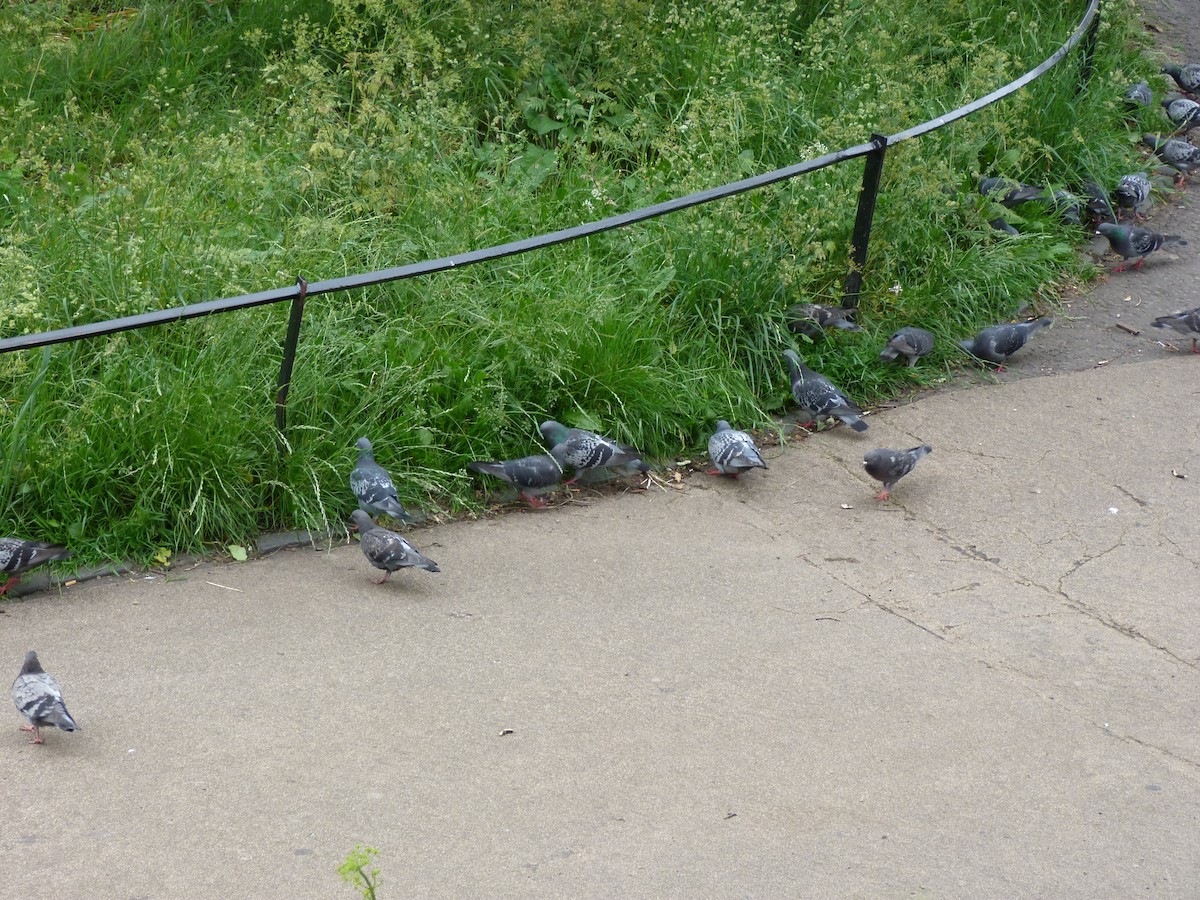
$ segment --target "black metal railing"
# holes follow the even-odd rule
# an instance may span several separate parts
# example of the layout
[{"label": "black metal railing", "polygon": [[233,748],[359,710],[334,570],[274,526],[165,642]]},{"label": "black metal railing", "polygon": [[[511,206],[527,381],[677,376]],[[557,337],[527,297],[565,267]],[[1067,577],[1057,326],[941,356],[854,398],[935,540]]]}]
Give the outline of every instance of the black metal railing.
[{"label": "black metal railing", "polygon": [[1021,89],[1057,64],[1082,40],[1084,46],[1077,90],[1084,89],[1094,70],[1093,58],[1100,19],[1101,0],[1090,0],[1085,13],[1067,41],[1041,64],[1000,88],[950,112],[890,136],[872,134],[869,141],[773,171],[573,227],[481,249],[377,271],[310,283],[298,277],[296,285],[5,339],[0,339],[0,354],[52,345],[292,300],[276,394],[276,417],[281,440],[286,430],[286,405],[306,298],[437,273],[525,253],[643,222],[654,218],[757,189],[856,158],[865,157],[864,174],[851,241],[851,259],[844,287],[843,306],[857,306],[867,261],[867,253],[884,160],[889,147],[940,128],[972,114]]}]

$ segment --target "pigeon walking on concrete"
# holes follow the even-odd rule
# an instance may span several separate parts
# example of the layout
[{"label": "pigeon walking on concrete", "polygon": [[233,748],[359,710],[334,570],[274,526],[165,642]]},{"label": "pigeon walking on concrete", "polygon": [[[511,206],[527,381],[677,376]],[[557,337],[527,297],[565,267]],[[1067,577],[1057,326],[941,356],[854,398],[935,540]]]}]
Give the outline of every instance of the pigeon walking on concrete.
[{"label": "pigeon walking on concrete", "polygon": [[866,431],[869,426],[861,417],[861,411],[825,376],[807,367],[795,351],[788,349],[783,352],[789,367],[793,395],[801,412],[810,417],[808,425],[831,416],[835,417],[859,432]]},{"label": "pigeon walking on concrete", "polygon": [[4,595],[12,586],[19,582],[21,575],[33,568],[49,562],[68,558],[73,554],[66,547],[44,542],[7,537],[0,539],[0,572],[11,576],[0,588],[0,596]]},{"label": "pigeon walking on concrete", "polygon": [[999,177],[986,177],[979,180],[979,192],[984,196],[996,201],[1009,208],[1013,208],[1025,202],[1032,200],[1047,200],[1048,196],[1044,189],[1033,185],[1024,184],[1007,178]]},{"label": "pigeon walking on concrete", "polygon": [[753,468],[768,468],[752,438],[745,432],[733,429],[727,420],[718,420],[716,431],[710,438],[708,444],[709,457],[713,467],[707,471],[709,475],[724,475],[735,479],[744,472]]},{"label": "pigeon walking on concrete", "polygon": [[879,357],[881,361],[890,361],[895,360],[902,355],[906,357],[908,367],[915,366],[918,358],[930,352],[934,344],[934,337],[930,332],[924,329],[913,327],[905,327],[897,331],[889,340]]},{"label": "pigeon walking on concrete", "polygon": [[1197,340],[1200,335],[1200,307],[1186,311],[1158,317],[1151,323],[1153,327],[1175,330],[1183,335],[1191,337],[1192,343],[1191,353],[1200,353],[1197,344]]},{"label": "pigeon walking on concrete", "polygon": [[1098,232],[1107,238],[1112,249],[1124,259],[1113,271],[1122,271],[1129,266],[1129,261],[1133,259],[1138,260],[1131,266],[1135,269],[1141,269],[1147,255],[1164,247],[1179,246],[1186,246],[1187,241],[1176,235],[1165,235],[1134,226],[1123,226],[1110,223],[1102,223],[1098,228]]},{"label": "pigeon walking on concrete", "polygon": [[851,308],[835,308],[812,303],[793,306],[785,314],[785,321],[789,330],[814,338],[828,328],[835,328],[852,331],[862,331],[862,328],[848,319],[857,311]]},{"label": "pigeon walking on concrete", "polygon": [[559,482],[563,474],[562,465],[549,453],[510,460],[490,462],[477,461],[469,463],[467,467],[470,471],[499,478],[517,487],[530,506],[539,508],[546,507],[546,502],[539,496]]},{"label": "pigeon walking on concrete", "polygon": [[1151,192],[1151,182],[1145,174],[1139,173],[1131,173],[1121,177],[1114,191],[1114,198],[1119,209],[1131,211],[1136,216],[1149,199]]},{"label": "pigeon walking on concrete", "polygon": [[1168,117],[1180,132],[1185,134],[1195,127],[1200,124],[1200,103],[1184,98],[1166,98],[1161,102],[1166,111]]},{"label": "pigeon walking on concrete", "polygon": [[1195,146],[1188,142],[1174,138],[1163,139],[1151,134],[1144,134],[1142,140],[1146,144],[1155,152],[1164,163],[1178,172],[1175,182],[1177,186],[1182,185],[1190,172],[1200,166],[1200,147]]},{"label": "pigeon walking on concrete", "polygon": [[1123,93],[1123,99],[1127,108],[1131,111],[1150,106],[1153,100],[1151,89],[1146,81],[1142,80],[1127,87]]},{"label": "pigeon walking on concrete", "polygon": [[[643,473],[650,471],[650,466],[641,459],[641,454],[636,449],[583,429],[569,428],[554,420],[547,420],[540,425],[540,431],[550,448],[550,454],[565,468],[571,468],[580,473],[595,469],[631,466]],[[571,484],[576,478],[572,478],[565,483]]]},{"label": "pigeon walking on concrete", "polygon": [[437,564],[423,555],[401,535],[376,524],[364,510],[355,510],[351,516],[360,535],[360,548],[373,567],[383,570],[384,574],[379,579],[371,579],[377,584],[381,584],[388,579],[391,573],[409,567],[418,568],[434,573],[441,572]]},{"label": "pigeon walking on concrete", "polygon": [[898,450],[887,448],[882,448],[869,451],[864,456],[863,464],[867,473],[875,479],[883,483],[883,490],[874,498],[881,501],[888,499],[897,482],[904,476],[911,472],[921,458],[932,452],[932,447],[925,445],[905,450]]},{"label": "pigeon walking on concrete", "polygon": [[26,653],[23,665],[12,686],[11,695],[17,709],[29,724],[20,727],[22,731],[33,732],[33,744],[44,744],[40,731],[41,727],[56,727],[67,732],[74,732],[79,728],[65,707],[60,687],[53,676],[43,670],[35,651],[30,650]]},{"label": "pigeon walking on concrete", "polygon": [[997,364],[997,371],[1004,371],[1003,363],[1026,343],[1031,335],[1041,328],[1053,324],[1052,318],[1043,317],[1027,322],[996,325],[984,329],[973,339],[960,341],[959,346],[978,359]]},{"label": "pigeon walking on concrete", "polygon": [[1180,88],[1184,91],[1195,95],[1200,89],[1200,64],[1192,64],[1167,64],[1162,67],[1162,72],[1172,77]]},{"label": "pigeon walking on concrete", "polygon": [[350,486],[358,501],[360,509],[372,515],[385,515],[409,525],[419,521],[407,512],[399,501],[394,483],[386,470],[375,461],[370,440],[365,437],[357,439],[356,445],[359,451],[357,463],[350,475]]}]

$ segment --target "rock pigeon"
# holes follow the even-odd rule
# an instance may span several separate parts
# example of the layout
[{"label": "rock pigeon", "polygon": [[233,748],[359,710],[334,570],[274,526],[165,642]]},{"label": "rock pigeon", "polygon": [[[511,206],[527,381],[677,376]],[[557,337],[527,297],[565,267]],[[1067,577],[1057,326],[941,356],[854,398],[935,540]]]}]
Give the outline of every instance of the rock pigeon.
[{"label": "rock pigeon", "polygon": [[809,424],[833,415],[859,433],[865,431],[870,427],[860,416],[861,411],[825,376],[808,368],[795,351],[788,349],[783,352],[789,367],[793,394],[801,412],[810,417]]},{"label": "rock pigeon", "polygon": [[1200,165],[1200,148],[1193,145],[1186,141],[1173,138],[1163,139],[1151,134],[1144,134],[1142,140],[1146,144],[1154,151],[1165,164],[1177,170],[1176,185],[1182,185],[1186,179],[1187,174]]},{"label": "rock pigeon", "polygon": [[437,564],[420,553],[401,535],[375,524],[364,510],[355,510],[351,516],[360,535],[360,548],[372,566],[384,571],[383,576],[372,581],[381,585],[394,572],[404,568],[415,567],[434,573],[441,572]]},{"label": "rock pigeon", "polygon": [[800,304],[790,308],[785,314],[785,321],[788,328],[795,333],[803,334],[814,339],[824,330],[831,327],[852,331],[862,331],[861,327],[848,319],[857,311],[851,308],[836,308],[815,304]]},{"label": "rock pigeon", "polygon": [[[616,442],[590,431],[567,427],[554,420],[547,420],[540,425],[540,431],[551,448],[549,453],[565,468],[570,468],[583,472],[588,470],[626,466],[632,466],[642,473],[649,472],[650,466],[642,460],[640,452],[629,446]],[[573,478],[564,483],[573,483]]]},{"label": "rock pigeon", "polygon": [[870,476],[883,483],[883,489],[874,499],[879,500],[887,500],[898,481],[913,470],[919,460],[933,451],[927,444],[906,450],[898,450],[887,448],[882,448],[869,451],[865,454],[863,462],[866,471]]},{"label": "rock pigeon", "polygon": [[1013,208],[1025,202],[1032,200],[1045,200],[1049,197],[1042,188],[1018,182],[1011,179],[1000,177],[988,177],[980,179],[979,192],[984,196],[994,200],[1009,208]]},{"label": "rock pigeon", "polygon": [[752,438],[745,432],[733,429],[726,420],[718,420],[716,431],[710,438],[708,444],[709,457],[713,465],[707,474],[728,476],[735,479],[744,472],[753,468],[768,468]]},{"label": "rock pigeon", "polygon": [[1093,181],[1088,181],[1083,184],[1083,189],[1087,195],[1085,210],[1089,227],[1093,227],[1103,221],[1116,221],[1117,217],[1108,198],[1106,191]]},{"label": "rock pigeon", "polygon": [[1200,103],[1184,98],[1166,98],[1162,102],[1169,119],[1185,134],[1193,128],[1200,124]]},{"label": "rock pigeon", "polygon": [[978,359],[998,364],[998,371],[1003,371],[1003,362],[1025,344],[1031,335],[1039,329],[1052,324],[1053,320],[1045,316],[1028,322],[996,325],[984,329],[973,339],[960,341],[959,346]]},{"label": "rock pigeon", "polygon": [[994,229],[1003,232],[1008,235],[1013,236],[1021,234],[1016,228],[1001,217],[996,217],[987,223]]},{"label": "rock pigeon", "polygon": [[8,537],[0,539],[0,572],[10,575],[6,583],[0,587],[0,595],[4,594],[20,580],[20,576],[31,569],[48,562],[69,558],[73,554],[65,547],[44,542]]},{"label": "rock pigeon", "polygon": [[1143,80],[1127,87],[1123,93],[1123,99],[1127,108],[1132,111],[1142,107],[1147,107],[1151,105],[1153,98],[1151,90],[1147,82]]},{"label": "rock pigeon", "polygon": [[[1195,94],[1200,88],[1200,64],[1167,64],[1162,67],[1162,72],[1172,77],[1180,88],[1186,92]],[[1140,84],[1145,85],[1145,81]]]},{"label": "rock pigeon", "polygon": [[1129,260],[1136,258],[1137,262],[1133,264],[1133,269],[1141,269],[1147,255],[1164,247],[1177,246],[1186,246],[1187,241],[1177,235],[1165,235],[1134,226],[1123,226],[1110,223],[1102,223],[1098,228],[1098,232],[1107,238],[1113,250],[1122,256],[1123,260],[1113,271],[1123,271],[1129,264]]},{"label": "rock pigeon", "polygon": [[1077,226],[1082,226],[1082,218],[1084,210],[1084,204],[1076,195],[1064,190],[1057,189],[1052,192],[1049,201],[1049,208],[1063,220]]},{"label": "rock pigeon", "polygon": [[23,731],[32,732],[34,745],[45,743],[39,731],[41,727],[53,726],[67,732],[74,732],[79,728],[65,707],[60,688],[54,677],[44,671],[34,650],[26,653],[23,665],[12,686],[11,695],[17,709],[29,724],[19,727]]},{"label": "rock pigeon", "polygon": [[930,352],[933,348],[934,338],[930,332],[921,328],[905,327],[893,334],[879,357],[881,361],[893,361],[903,354],[907,359],[907,367],[914,367],[918,358]]},{"label": "rock pigeon", "polygon": [[543,454],[510,460],[491,462],[470,462],[467,467],[470,471],[497,477],[518,487],[522,496],[527,500],[530,506],[541,508],[546,506],[546,502],[539,497],[546,489],[558,483],[563,475],[563,468],[554,457],[548,454]]},{"label": "rock pigeon", "polygon": [[1200,353],[1197,344],[1197,339],[1200,334],[1200,308],[1194,309],[1156,318],[1152,323],[1154,327],[1174,330],[1192,338],[1192,353]]},{"label": "rock pigeon", "polygon": [[367,437],[357,439],[356,445],[359,451],[357,463],[350,475],[350,486],[357,499],[361,510],[374,515],[385,515],[402,522],[412,524],[419,521],[407,512],[398,499],[396,488],[388,472],[375,461],[372,451],[372,444]]},{"label": "rock pigeon", "polygon": [[1132,211],[1136,216],[1139,210],[1149,199],[1151,192],[1151,182],[1145,174],[1139,173],[1131,173],[1121,177],[1114,191],[1114,198],[1119,209],[1126,209]]}]

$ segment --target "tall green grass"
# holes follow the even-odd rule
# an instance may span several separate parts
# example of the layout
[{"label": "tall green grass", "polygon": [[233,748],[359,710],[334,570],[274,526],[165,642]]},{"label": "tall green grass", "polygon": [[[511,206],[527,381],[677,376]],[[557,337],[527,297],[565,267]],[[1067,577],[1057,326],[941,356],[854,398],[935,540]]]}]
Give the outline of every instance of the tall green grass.
[{"label": "tall green grass", "polygon": [[[0,32],[0,334],[26,333],[271,287],[398,265],[549,231],[802,160],[945,112],[1023,73],[1064,41],[1085,4],[1046,0],[916,2],[683,0],[370,2],[291,0],[102,4],[49,2],[9,6]],[[888,152],[860,318],[867,331],[810,343],[785,331],[782,312],[801,300],[837,302],[846,269],[861,163],[836,166],[774,187],[571,244],[478,267],[308,301],[289,403],[288,453],[279,455],[272,407],[287,310],[266,308],[0,358],[4,532],[67,540],[84,559],[147,556],[248,539],[265,528],[337,524],[352,506],[346,482],[356,437],[368,433],[408,505],[460,510],[480,502],[467,460],[534,453],[542,418],[595,427],[662,457],[701,447],[716,418],[759,427],[789,402],[781,349],[792,344],[863,402],[944,377],[958,339],[1067,279],[1088,276],[1073,250],[1083,235],[1048,214],[1023,207],[1020,238],[1006,238],[986,226],[997,210],[973,191],[978,174],[1000,174],[1072,189],[1087,177],[1106,184],[1140,165],[1132,143],[1161,111],[1148,110],[1127,130],[1119,101],[1124,84],[1153,74],[1130,6],[1107,2],[1092,84],[1077,97],[1078,53],[1023,91],[978,115]],[[915,370],[879,365],[875,355],[893,328],[918,323],[940,336],[940,350]]]}]

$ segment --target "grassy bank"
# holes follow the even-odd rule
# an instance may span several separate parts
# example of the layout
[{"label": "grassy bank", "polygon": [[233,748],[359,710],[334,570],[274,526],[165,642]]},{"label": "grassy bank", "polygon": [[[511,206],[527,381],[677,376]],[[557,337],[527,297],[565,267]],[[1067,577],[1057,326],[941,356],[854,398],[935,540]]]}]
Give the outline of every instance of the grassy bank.
[{"label": "grassy bank", "polygon": [[[836,2],[488,2],[221,1],[131,5],[48,2],[9,6],[0,28],[0,334],[18,334],[288,284],[404,264],[552,230],[794,162],[924,120],[988,92],[1039,62],[1064,40],[1084,6],[1059,0]],[[346,483],[356,436],[369,434],[409,505],[459,509],[478,502],[466,461],[535,452],[540,419],[595,426],[660,456],[695,451],[719,416],[746,428],[765,424],[789,399],[780,350],[798,340],[783,328],[782,311],[801,300],[838,301],[862,165],[855,163],[594,239],[434,277],[308,301],[290,402],[290,453],[278,454],[272,405],[287,309],[263,309],[0,358],[3,532],[66,540],[85,558],[146,557],[252,538],[259,530],[343,521],[352,504]],[[860,321],[867,331],[801,347],[812,363],[864,402],[946,374],[953,342],[1067,278],[1087,277],[1073,253],[1080,231],[1022,208],[1022,237],[1009,240],[986,226],[995,210],[970,191],[977,174],[1001,174],[1072,189],[1088,176],[1104,184],[1139,166],[1130,136],[1162,126],[1155,109],[1126,131],[1120,89],[1150,72],[1128,6],[1108,2],[1091,87],[1076,98],[1078,56],[987,112],[889,152]],[[943,339],[937,354],[915,371],[878,365],[875,354],[898,324],[922,324]]]}]

